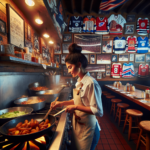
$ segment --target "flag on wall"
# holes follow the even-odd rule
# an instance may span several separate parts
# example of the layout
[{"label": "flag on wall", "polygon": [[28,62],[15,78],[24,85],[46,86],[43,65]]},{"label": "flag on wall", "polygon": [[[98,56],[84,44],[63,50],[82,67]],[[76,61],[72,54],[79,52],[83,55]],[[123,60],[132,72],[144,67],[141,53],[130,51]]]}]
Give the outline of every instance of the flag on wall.
[{"label": "flag on wall", "polygon": [[129,0],[102,0],[102,1],[100,5],[100,11],[109,11],[119,6],[128,1]]}]

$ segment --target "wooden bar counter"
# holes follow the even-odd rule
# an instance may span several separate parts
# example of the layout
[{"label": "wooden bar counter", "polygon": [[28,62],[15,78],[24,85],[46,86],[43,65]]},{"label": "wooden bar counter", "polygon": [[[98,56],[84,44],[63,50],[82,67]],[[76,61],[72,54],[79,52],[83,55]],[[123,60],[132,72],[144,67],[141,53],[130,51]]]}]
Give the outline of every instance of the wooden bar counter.
[{"label": "wooden bar counter", "polygon": [[121,87],[117,88],[116,88],[112,85],[105,85],[105,89],[106,88],[112,91],[113,92],[114,92],[131,101],[135,103],[148,110],[149,112],[150,110],[150,98],[148,99],[141,98],[142,96],[142,90],[135,89],[135,91],[124,91],[124,87],[126,86],[122,85]]}]

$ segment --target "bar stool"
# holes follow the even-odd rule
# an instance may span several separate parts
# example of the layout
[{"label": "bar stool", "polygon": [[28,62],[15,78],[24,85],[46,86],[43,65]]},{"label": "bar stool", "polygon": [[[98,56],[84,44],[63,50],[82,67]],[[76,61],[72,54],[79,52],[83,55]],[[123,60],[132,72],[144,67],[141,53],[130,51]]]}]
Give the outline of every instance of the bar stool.
[{"label": "bar stool", "polygon": [[102,99],[103,102],[106,107],[107,101],[106,100],[106,96],[111,95],[111,93],[104,93]]},{"label": "bar stool", "polygon": [[109,92],[106,91],[102,91],[102,94],[107,93]]},{"label": "bar stool", "polygon": [[[140,149],[139,148],[140,142],[141,142],[146,146],[146,150],[150,150],[150,121],[146,120],[147,121],[142,121],[139,123],[140,131],[140,132],[137,144],[136,150]],[[144,130],[146,132],[146,136],[145,138],[142,134]]]},{"label": "bar stool", "polygon": [[123,100],[119,99],[111,99],[112,105],[111,106],[110,115],[113,111],[113,116],[115,116],[116,106],[116,104],[121,102]]},{"label": "bar stool", "polygon": [[[130,140],[131,134],[131,129],[134,128],[138,128],[138,125],[140,121],[141,117],[142,115],[143,117],[143,113],[141,111],[134,109],[127,109],[126,112],[126,117],[123,129],[123,133],[125,130],[126,125],[129,125],[128,138],[128,140]],[[135,122],[137,126],[136,127],[132,127],[133,117],[137,120]],[[128,121],[129,124],[127,124]]]},{"label": "bar stool", "polygon": [[[125,103],[118,103],[117,106],[117,110],[115,120],[116,121],[118,117],[118,126],[120,126],[120,122],[122,121],[126,121],[125,120],[121,120],[121,116],[123,112],[125,114],[125,111],[128,106],[129,108],[129,105]],[[123,108],[123,111],[122,110]]]},{"label": "bar stool", "polygon": [[111,102],[111,99],[114,99],[116,97],[112,95],[107,95],[106,98],[106,103],[109,110],[110,108],[111,103],[110,105]]}]

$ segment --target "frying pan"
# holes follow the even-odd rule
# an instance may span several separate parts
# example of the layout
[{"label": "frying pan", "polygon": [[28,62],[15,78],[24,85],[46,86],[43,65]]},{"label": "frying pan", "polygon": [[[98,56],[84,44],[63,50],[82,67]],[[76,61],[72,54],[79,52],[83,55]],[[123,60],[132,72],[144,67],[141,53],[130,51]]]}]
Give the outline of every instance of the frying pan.
[{"label": "frying pan", "polygon": [[7,135],[8,133],[8,129],[16,127],[16,125],[20,122],[24,122],[26,119],[30,121],[32,119],[37,119],[35,120],[40,121],[44,118],[45,114],[41,113],[33,114],[26,116],[21,117],[13,119],[7,122],[0,127],[0,133],[6,137],[4,138],[6,138],[12,141],[16,141],[16,140],[20,142],[21,141],[27,141],[35,139],[49,132],[52,128],[55,123],[56,118],[55,117],[65,111],[65,109],[64,109],[60,111],[54,115],[48,115],[49,123],[50,121],[51,126],[45,129],[38,132],[33,133],[29,134],[21,135]]},{"label": "frying pan", "polygon": [[[26,114],[25,115],[31,114],[33,110],[32,108],[28,107],[9,107],[11,108],[7,108],[0,110],[0,115],[1,115],[8,112],[20,111],[24,111]],[[0,125],[1,125],[12,119],[17,118],[17,117],[13,117],[11,118],[0,118]],[[21,116],[17,116],[19,117]]]}]

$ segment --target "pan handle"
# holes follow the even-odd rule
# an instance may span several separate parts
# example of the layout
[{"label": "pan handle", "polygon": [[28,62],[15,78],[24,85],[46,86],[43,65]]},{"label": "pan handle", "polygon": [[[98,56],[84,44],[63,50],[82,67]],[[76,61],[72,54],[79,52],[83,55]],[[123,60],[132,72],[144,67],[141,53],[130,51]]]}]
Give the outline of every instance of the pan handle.
[{"label": "pan handle", "polygon": [[64,109],[63,109],[57,113],[53,115],[55,117],[60,114],[64,112],[66,109],[65,107]]}]

